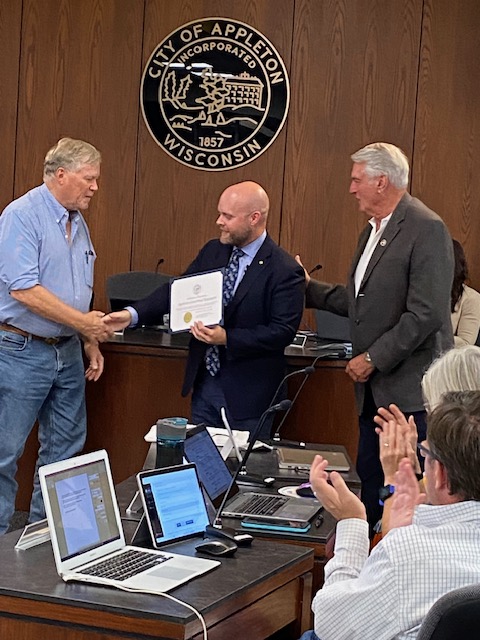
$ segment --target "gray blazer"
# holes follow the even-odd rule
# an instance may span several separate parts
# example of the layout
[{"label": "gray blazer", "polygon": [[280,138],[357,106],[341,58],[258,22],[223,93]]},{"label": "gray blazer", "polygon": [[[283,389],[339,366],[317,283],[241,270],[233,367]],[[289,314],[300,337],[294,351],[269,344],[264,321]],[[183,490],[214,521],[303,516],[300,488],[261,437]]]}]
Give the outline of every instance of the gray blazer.
[{"label": "gray blazer", "polygon": [[[311,280],[306,295],[306,306],[327,310],[350,318],[350,322],[354,356],[368,351],[376,368],[369,380],[376,406],[386,406],[394,401],[405,413],[424,409],[421,388],[421,378],[433,359],[454,345],[450,316],[450,300],[454,261],[451,237],[441,218],[417,199],[406,193],[394,211],[375,250],[369,263],[357,297],[354,291],[354,277],[356,266],[368,240],[371,230],[370,224],[362,232],[353,258],[346,287]],[[358,410],[362,411],[366,384],[354,383]]]}]

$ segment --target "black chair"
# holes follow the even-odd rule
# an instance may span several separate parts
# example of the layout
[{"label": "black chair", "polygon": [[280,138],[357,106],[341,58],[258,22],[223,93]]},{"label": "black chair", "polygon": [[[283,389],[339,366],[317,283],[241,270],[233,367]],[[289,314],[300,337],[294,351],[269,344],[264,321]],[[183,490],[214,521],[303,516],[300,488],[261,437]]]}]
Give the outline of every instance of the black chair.
[{"label": "black chair", "polygon": [[106,290],[110,303],[111,311],[117,311],[132,303],[145,297],[152,293],[156,288],[170,280],[171,276],[166,274],[146,271],[131,271],[112,275],[107,278],[106,286]]},{"label": "black chair", "polygon": [[479,637],[480,621],[480,584],[474,584],[451,591],[437,600],[427,614],[419,630],[416,640],[475,640]]},{"label": "black chair", "polygon": [[349,318],[335,314],[331,312],[319,309],[315,310],[316,328],[316,333],[319,338],[336,342],[351,342],[350,331]]}]

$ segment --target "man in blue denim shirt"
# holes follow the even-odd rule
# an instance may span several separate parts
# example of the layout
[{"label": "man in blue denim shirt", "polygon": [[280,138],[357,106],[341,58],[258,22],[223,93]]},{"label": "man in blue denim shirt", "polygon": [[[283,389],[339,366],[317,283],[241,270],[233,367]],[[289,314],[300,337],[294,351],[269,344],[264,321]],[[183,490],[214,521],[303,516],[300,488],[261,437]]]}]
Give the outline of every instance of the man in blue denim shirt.
[{"label": "man in blue denim shirt", "polygon": [[[103,323],[103,311],[89,311],[92,295],[95,254],[86,223],[80,211],[88,208],[90,200],[98,189],[101,155],[93,146],[83,141],[63,138],[47,153],[44,163],[44,183],[9,204],[0,219],[0,534],[6,533],[15,507],[17,462],[36,420],[39,424],[39,449],[29,521],[33,522],[45,517],[37,471],[39,466],[70,457],[82,451],[86,435],[85,379],[96,381],[103,371],[103,359],[97,343],[107,339],[110,333]],[[89,365],[85,373],[81,349],[81,336]]]}]

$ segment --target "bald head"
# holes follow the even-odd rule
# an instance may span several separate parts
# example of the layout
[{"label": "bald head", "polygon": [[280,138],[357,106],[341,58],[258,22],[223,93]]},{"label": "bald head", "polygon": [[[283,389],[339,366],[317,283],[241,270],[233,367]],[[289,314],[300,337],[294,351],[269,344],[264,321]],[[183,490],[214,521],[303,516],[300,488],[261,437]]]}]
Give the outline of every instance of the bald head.
[{"label": "bald head", "polygon": [[247,245],[261,235],[266,228],[269,206],[268,196],[263,188],[257,183],[250,181],[246,181],[232,185],[225,190],[220,197],[218,205],[218,214],[217,224],[221,232],[220,241],[225,244],[230,244],[240,247]]}]

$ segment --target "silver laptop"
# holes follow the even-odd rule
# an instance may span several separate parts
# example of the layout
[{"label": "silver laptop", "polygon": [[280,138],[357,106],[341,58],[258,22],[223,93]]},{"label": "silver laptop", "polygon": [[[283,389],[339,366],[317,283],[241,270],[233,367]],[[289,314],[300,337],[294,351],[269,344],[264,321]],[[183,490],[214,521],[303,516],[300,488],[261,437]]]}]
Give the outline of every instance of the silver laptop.
[{"label": "silver laptop", "polygon": [[105,449],[41,467],[39,473],[57,572],[64,581],[72,580],[104,585],[129,590],[139,590],[155,593],[164,593],[218,566],[218,561],[176,554],[169,551],[146,550],[142,548],[126,545],[107,454]]},{"label": "silver laptop", "polygon": [[344,453],[340,451],[327,451],[311,449],[302,449],[288,448],[279,446],[277,448],[278,464],[280,469],[299,471],[309,471],[312,463],[316,455],[320,455],[328,461],[327,471],[331,471],[348,472],[350,469],[350,465]]},{"label": "silver laptop", "polygon": [[[293,498],[275,494],[255,492],[239,492],[238,486],[234,484],[229,495],[234,497],[228,500],[220,516],[239,518],[247,517],[272,523],[304,526],[309,523],[323,507],[317,500],[302,498]],[[232,477],[228,468],[206,428],[201,425],[188,431],[184,447],[187,460],[196,464],[201,482],[207,494],[215,507],[219,508],[231,483]]]}]

